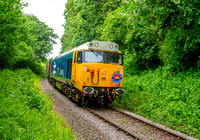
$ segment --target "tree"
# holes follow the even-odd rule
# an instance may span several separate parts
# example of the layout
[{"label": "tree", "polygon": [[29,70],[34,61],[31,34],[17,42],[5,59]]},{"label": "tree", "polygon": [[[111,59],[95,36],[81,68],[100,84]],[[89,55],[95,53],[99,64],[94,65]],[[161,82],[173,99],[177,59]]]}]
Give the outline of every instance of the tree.
[{"label": "tree", "polygon": [[66,21],[64,26],[65,28],[65,32],[61,39],[62,45],[62,51],[65,51],[77,46],[81,44],[95,39],[99,40],[99,39],[101,35],[101,31],[99,31],[100,26],[103,24],[104,20],[107,15],[107,13],[114,10],[120,5],[121,1],[122,0],[101,0],[103,1],[95,0],[87,0],[79,1],[73,0],[69,0],[66,4],[65,17]]},{"label": "tree", "polygon": [[59,37],[53,32],[53,30],[44,23],[40,21],[36,16],[23,14],[21,10],[26,4],[21,3],[20,0],[8,0],[6,1],[0,1],[0,13],[1,11],[0,18],[0,48],[1,46],[0,53],[0,69],[7,68],[12,68],[12,69],[29,67],[35,72],[39,73],[38,64],[45,61],[47,56],[52,49],[52,47],[56,42],[53,40]]},{"label": "tree", "polygon": [[116,10],[108,15],[103,25],[101,30],[103,30],[102,34],[101,39],[107,39],[112,40],[118,43],[122,48],[123,51],[128,50],[130,57],[128,65],[130,69],[139,70],[144,70],[150,68],[155,68],[161,65],[165,66],[171,71],[179,71],[186,70],[192,67],[196,68],[200,66],[200,61],[199,57],[200,51],[199,43],[200,39],[199,31],[200,27],[199,21],[200,13],[199,1],[190,1],[182,0],[184,1],[169,0],[165,1],[161,0],[142,0],[132,1],[128,0],[121,7]]},{"label": "tree", "polygon": [[27,33],[29,34],[29,38],[26,39],[28,45],[30,45],[33,50],[34,54],[35,54],[35,58],[33,59],[37,60],[38,59],[44,62],[45,61],[47,56],[51,51],[53,49],[53,45],[56,44],[55,40],[53,40],[58,38],[58,37],[54,32],[54,30],[46,25],[45,23],[40,21],[36,16],[32,15],[25,15],[26,21],[25,25],[27,29]]},{"label": "tree", "polygon": [[17,62],[14,66],[18,68],[24,68],[28,67],[34,71],[34,72],[39,74],[41,70],[40,69],[40,63],[42,62],[46,62],[46,58],[53,48],[53,44],[55,44],[57,43],[53,40],[59,37],[54,33],[53,34],[53,29],[49,27],[43,22],[39,21],[40,20],[36,17],[37,16],[24,14],[23,17],[24,19],[23,30],[21,30],[20,39],[20,47],[16,56]]},{"label": "tree", "polygon": [[23,6],[20,2],[20,0],[14,0],[16,1],[11,0],[8,0],[4,1],[0,1],[0,43],[0,63],[0,68],[9,67],[17,63],[15,59],[14,58],[16,54],[16,53],[19,48],[18,43],[19,45],[20,36],[19,36],[23,21],[22,17],[22,13],[21,10]]},{"label": "tree", "polygon": [[112,1],[108,0],[96,1],[98,0],[81,1],[69,0],[66,5],[65,16],[66,21],[65,26],[65,32],[61,40],[62,42],[62,52],[88,41],[95,40],[93,39],[108,41],[113,41],[120,45],[120,49],[129,57],[125,57],[127,68],[133,71],[143,71],[147,69],[153,69],[159,66],[165,66],[170,71],[178,72],[192,68],[200,68],[200,56],[199,58],[200,50],[200,2],[197,0],[192,1],[184,0],[179,1],[177,0],[140,0]]}]

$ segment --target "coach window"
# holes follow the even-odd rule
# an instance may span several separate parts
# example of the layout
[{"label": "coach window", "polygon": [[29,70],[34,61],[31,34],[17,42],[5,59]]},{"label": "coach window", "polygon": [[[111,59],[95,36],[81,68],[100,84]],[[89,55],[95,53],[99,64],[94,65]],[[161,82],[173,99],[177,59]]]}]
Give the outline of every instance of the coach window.
[{"label": "coach window", "polygon": [[82,51],[79,51],[77,55],[77,63],[82,63]]}]

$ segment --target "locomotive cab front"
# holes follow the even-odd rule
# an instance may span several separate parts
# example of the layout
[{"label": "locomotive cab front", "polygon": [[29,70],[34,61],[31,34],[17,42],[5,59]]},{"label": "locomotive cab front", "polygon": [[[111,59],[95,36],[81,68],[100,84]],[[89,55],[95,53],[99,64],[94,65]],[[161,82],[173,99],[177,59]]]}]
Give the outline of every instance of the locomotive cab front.
[{"label": "locomotive cab front", "polygon": [[77,50],[73,55],[74,59],[72,67],[73,70],[74,68],[74,72],[72,72],[72,82],[74,87],[81,93],[83,99],[81,100],[96,100],[101,104],[108,104],[115,99],[115,97],[119,95],[124,94],[124,90],[122,88],[123,70],[124,72],[123,61],[123,54],[119,51],[118,50],[118,45],[112,42],[93,41],[88,44],[88,49]]}]

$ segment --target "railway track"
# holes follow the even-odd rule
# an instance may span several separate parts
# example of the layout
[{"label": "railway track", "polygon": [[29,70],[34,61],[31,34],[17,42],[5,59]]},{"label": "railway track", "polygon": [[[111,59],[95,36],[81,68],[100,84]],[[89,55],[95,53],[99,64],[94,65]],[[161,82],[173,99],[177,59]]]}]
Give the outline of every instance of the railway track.
[{"label": "railway track", "polygon": [[[140,140],[144,140],[148,139],[153,140],[158,139],[158,140],[162,139],[171,140],[199,140],[182,133],[171,129],[159,124],[155,123],[140,116],[133,113],[127,111],[123,109],[110,105],[109,108],[90,108],[83,106],[81,107],[84,109],[88,111],[102,120],[113,126],[117,129],[123,132],[127,135],[128,135],[134,139]],[[122,126],[118,123],[115,122],[111,120],[103,114],[100,113],[102,113],[102,109],[105,110],[107,111],[105,112],[110,112],[111,110],[120,114],[122,114],[128,118],[127,120],[135,120],[135,122],[139,123],[143,123],[145,127],[150,127],[151,130],[158,132],[153,136],[158,135],[160,134],[158,133],[162,133],[162,138],[158,137],[145,136],[143,133],[139,132],[138,131],[137,133],[138,129],[134,132],[130,129]]]},{"label": "railway track", "polygon": [[[106,122],[115,127],[119,130],[130,136],[134,139],[144,140],[149,139],[153,140],[158,139],[175,140],[173,139],[182,140],[198,140],[195,138],[191,137],[179,132],[175,131],[164,126],[153,122],[146,119],[142,117],[135,114],[129,112],[120,108],[114,107],[115,106],[111,106],[108,108],[94,108],[82,107],[91,113],[98,117],[102,120]],[[115,120],[119,120],[120,116],[123,120],[125,118],[126,121],[124,121],[127,125],[127,126]],[[109,113],[115,114],[114,115],[115,117],[119,117],[117,119],[115,118],[113,119],[111,114],[109,117]],[[139,127],[129,127],[136,124]],[[133,130],[133,129],[137,129],[138,130]],[[128,125],[129,122],[129,126]]]},{"label": "railway track", "polygon": [[132,137],[137,140],[141,139],[141,137],[137,135],[130,132],[117,124],[110,121],[104,117],[95,112],[90,109],[86,107],[82,107],[85,109],[99,118],[106,122],[115,127],[119,130],[120,130],[126,134],[126,135],[130,135]]}]

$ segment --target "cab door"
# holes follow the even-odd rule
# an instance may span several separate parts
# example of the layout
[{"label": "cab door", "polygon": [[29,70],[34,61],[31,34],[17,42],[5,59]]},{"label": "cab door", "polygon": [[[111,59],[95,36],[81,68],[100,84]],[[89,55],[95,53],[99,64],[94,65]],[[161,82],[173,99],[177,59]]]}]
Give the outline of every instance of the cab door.
[{"label": "cab door", "polygon": [[68,59],[65,59],[65,70],[64,75],[67,80],[68,78],[68,70],[69,72],[68,68],[69,70],[68,65]]},{"label": "cab door", "polygon": [[71,77],[72,79],[72,83],[75,84],[76,74],[76,61],[77,55],[77,51],[74,51],[73,54],[72,67],[72,73]]}]

